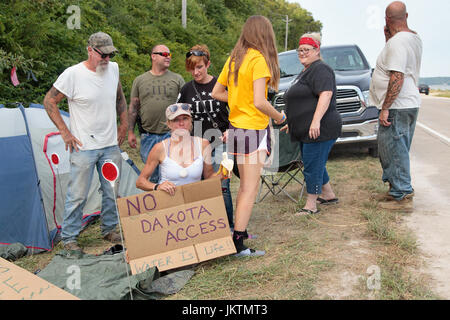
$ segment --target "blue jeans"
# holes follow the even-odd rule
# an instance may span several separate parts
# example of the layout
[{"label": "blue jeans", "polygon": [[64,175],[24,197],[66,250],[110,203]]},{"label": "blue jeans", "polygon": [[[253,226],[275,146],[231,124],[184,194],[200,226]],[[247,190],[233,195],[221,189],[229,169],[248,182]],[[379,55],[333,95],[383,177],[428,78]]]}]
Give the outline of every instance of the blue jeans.
[{"label": "blue jeans", "polygon": [[336,140],[336,139],[321,142],[307,143],[301,143],[302,160],[304,165],[303,173],[305,178],[307,193],[310,194],[322,194],[322,186],[329,182],[329,176],[325,166],[330,152]]},{"label": "blue jeans", "polygon": [[[153,147],[153,146],[162,141],[170,137],[170,132],[167,133],[162,134],[158,134],[146,133],[141,134],[141,141],[140,152],[141,158],[144,164],[145,164],[149,153]],[[151,177],[150,176],[150,181],[154,183],[158,183],[160,179],[160,173],[159,164],[155,169]]]},{"label": "blue jeans", "polygon": [[101,149],[81,151],[71,153],[70,158],[71,169],[70,170],[70,179],[66,195],[65,207],[63,216],[62,231],[61,237],[64,243],[75,242],[82,229],[82,221],[83,211],[88,195],[94,173],[96,167],[100,180],[100,189],[102,196],[101,221],[101,232],[103,237],[114,229],[118,223],[118,219],[115,201],[115,193],[109,181],[103,178],[101,171],[101,167],[107,160],[112,161],[121,169],[121,165],[122,157],[118,146],[112,146]]},{"label": "blue jeans", "polygon": [[389,193],[392,196],[397,200],[401,200],[407,195],[414,191],[411,184],[409,152],[413,137],[418,113],[418,108],[411,108],[409,109],[390,109],[388,119],[391,124],[389,127],[379,126],[378,133],[378,147],[380,160],[383,171],[382,178],[383,182],[389,182],[391,187]]},{"label": "blue jeans", "polygon": [[[230,228],[234,228],[233,215],[233,206],[230,188],[230,179],[225,179],[227,180],[222,180],[222,192],[226,210],[229,224]],[[226,151],[226,144],[221,144],[212,150],[212,162],[214,172],[218,172],[222,159],[222,153]]]}]

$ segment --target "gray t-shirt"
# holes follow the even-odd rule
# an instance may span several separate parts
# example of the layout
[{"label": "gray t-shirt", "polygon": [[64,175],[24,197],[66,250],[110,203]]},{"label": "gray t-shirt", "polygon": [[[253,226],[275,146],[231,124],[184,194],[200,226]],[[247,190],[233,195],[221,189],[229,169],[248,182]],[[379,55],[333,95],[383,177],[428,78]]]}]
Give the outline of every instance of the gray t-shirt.
[{"label": "gray t-shirt", "polygon": [[421,103],[421,99],[418,87],[420,72],[422,53],[422,42],[420,38],[417,34],[410,32],[397,32],[387,43],[377,59],[376,66],[372,76],[369,101],[371,105],[375,105],[378,109],[382,108],[387,92],[391,71],[400,72],[404,74],[404,81],[400,93],[393,103],[390,109],[398,109],[419,108]]},{"label": "gray t-shirt", "polygon": [[139,97],[140,103],[140,109],[139,116],[140,116],[143,129],[150,133],[162,134],[168,132],[169,130],[165,123],[165,111],[168,105],[176,103],[178,95],[185,82],[181,75],[170,71],[167,71],[164,75],[156,76],[149,71],[135,78],[132,87],[131,94],[131,98]]}]

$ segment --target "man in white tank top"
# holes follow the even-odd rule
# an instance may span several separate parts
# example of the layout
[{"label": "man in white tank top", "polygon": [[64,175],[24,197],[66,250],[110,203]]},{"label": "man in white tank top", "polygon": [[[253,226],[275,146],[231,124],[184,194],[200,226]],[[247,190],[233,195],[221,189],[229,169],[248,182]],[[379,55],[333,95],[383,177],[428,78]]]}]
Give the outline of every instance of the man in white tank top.
[{"label": "man in white tank top", "polygon": [[[71,168],[70,179],[67,191],[61,236],[66,250],[81,250],[77,243],[77,239],[82,227],[83,210],[95,167],[99,173],[102,191],[101,230],[104,239],[116,243],[121,241],[120,235],[114,230],[118,223],[115,202],[115,193],[110,184],[100,173],[102,165],[107,161],[113,161],[120,169],[121,165],[121,157],[119,146],[125,139],[128,125],[126,102],[120,81],[118,64],[110,61],[117,50],[113,45],[111,37],[107,33],[99,32],[90,36],[87,49],[88,59],[66,69],[58,78],[46,95],[44,101],[45,110],[60,132],[67,148],[71,153],[70,158]],[[58,105],[66,97],[68,101],[70,116],[70,130],[66,125],[59,112]],[[120,119],[120,126],[117,128],[117,115]]]},{"label": "man in white tank top", "polygon": [[372,78],[370,90],[370,101],[380,109],[378,139],[378,144],[380,160],[383,170],[382,180],[389,183],[389,193],[381,198],[380,206],[384,209],[410,211],[412,207],[412,199],[414,192],[411,183],[409,153],[421,100],[418,89],[422,52],[422,42],[417,33],[409,29],[407,22],[408,15],[405,4],[399,1],[394,1],[386,9],[386,23],[385,30],[386,44],[378,58]]}]

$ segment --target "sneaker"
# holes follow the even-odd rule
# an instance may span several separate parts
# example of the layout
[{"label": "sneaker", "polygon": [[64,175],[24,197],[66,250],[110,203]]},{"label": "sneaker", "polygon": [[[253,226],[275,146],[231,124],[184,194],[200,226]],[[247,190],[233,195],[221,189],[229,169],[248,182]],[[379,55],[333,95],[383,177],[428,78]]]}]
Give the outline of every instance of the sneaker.
[{"label": "sneaker", "polygon": [[412,197],[405,196],[402,200],[396,201],[398,200],[393,200],[381,202],[378,203],[379,207],[386,210],[393,211],[400,211],[404,212],[409,213],[413,212],[413,201]]},{"label": "sneaker", "polygon": [[261,256],[265,255],[265,251],[251,249],[249,248],[246,249],[241,251],[233,255],[236,257],[250,257]]},{"label": "sneaker", "polygon": [[63,248],[65,249],[63,250],[72,251],[78,251],[82,252],[82,250],[76,242],[71,242],[64,244]]},{"label": "sneaker", "polygon": [[115,231],[111,231],[103,237],[103,239],[112,243],[121,243],[121,237],[119,233]]}]

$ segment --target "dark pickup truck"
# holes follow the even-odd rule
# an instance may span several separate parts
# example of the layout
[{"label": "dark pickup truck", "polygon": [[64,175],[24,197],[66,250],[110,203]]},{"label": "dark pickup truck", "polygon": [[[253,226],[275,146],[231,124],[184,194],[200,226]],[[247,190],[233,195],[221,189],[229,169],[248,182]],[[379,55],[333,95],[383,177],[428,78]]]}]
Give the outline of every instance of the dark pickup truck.
[{"label": "dark pickup truck", "polygon": [[[340,113],[342,118],[343,124],[341,136],[337,140],[336,144],[357,144],[362,147],[367,147],[371,156],[378,157],[377,139],[378,121],[378,111],[376,107],[368,104],[369,89],[372,71],[360,48],[356,45],[338,45],[336,46],[325,46],[321,47],[321,54],[323,59],[328,65],[334,69],[336,77],[337,93],[337,109]],[[281,73],[281,78],[279,88],[279,92],[271,95],[271,101],[275,108],[280,111],[285,109],[284,94],[301,71],[303,67],[298,58],[296,50],[290,50],[279,54],[279,61]]]}]

